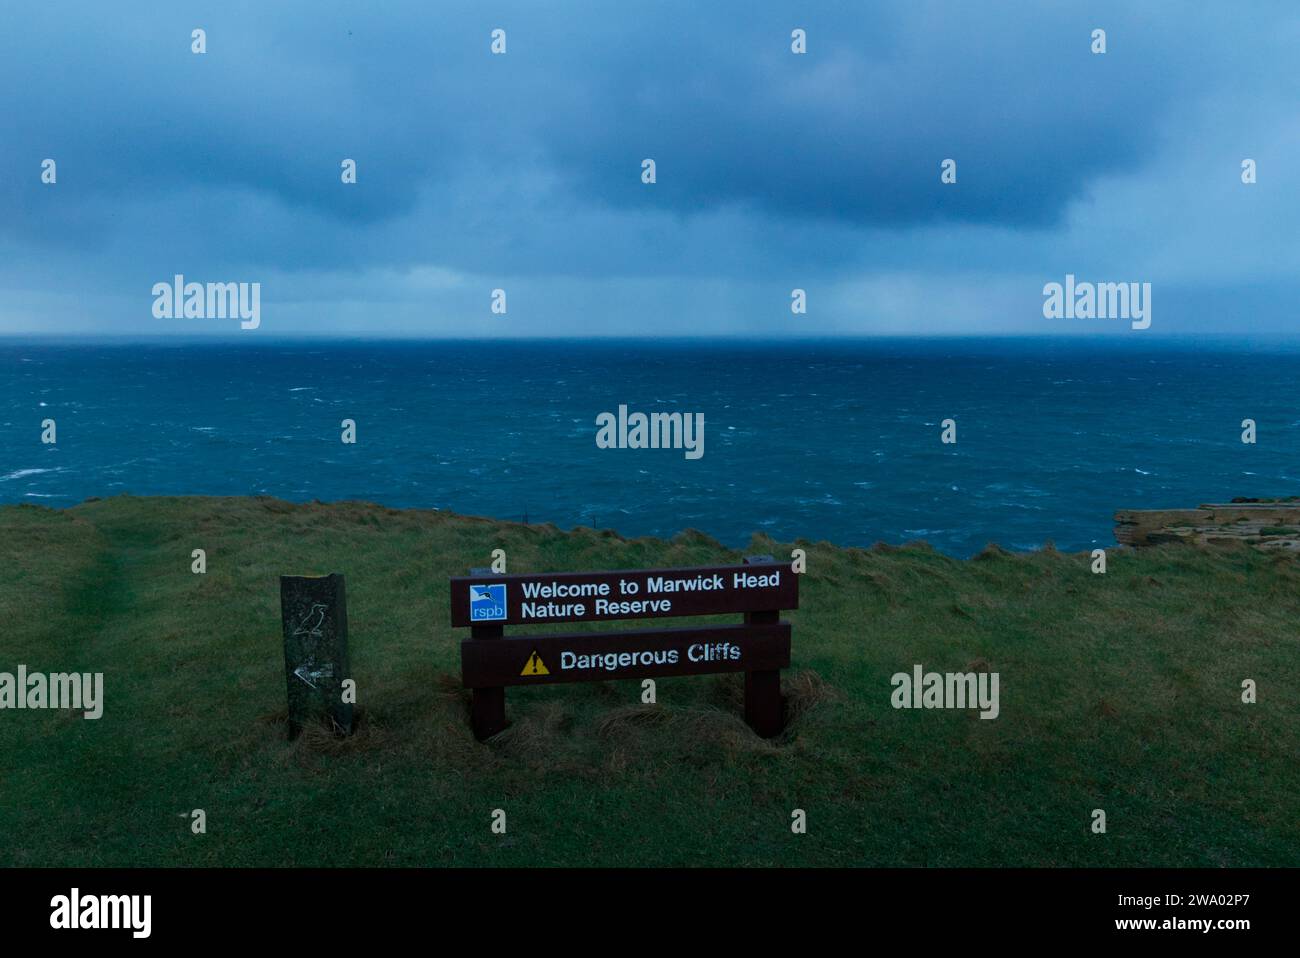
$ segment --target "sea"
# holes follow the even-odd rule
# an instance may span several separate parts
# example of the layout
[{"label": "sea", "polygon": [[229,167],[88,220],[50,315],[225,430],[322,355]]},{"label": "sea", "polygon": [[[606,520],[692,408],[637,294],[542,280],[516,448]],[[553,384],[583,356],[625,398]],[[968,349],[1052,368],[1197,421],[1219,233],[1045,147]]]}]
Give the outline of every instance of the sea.
[{"label": "sea", "polygon": [[[1300,496],[1300,354],[1295,347],[1258,348],[1026,339],[885,339],[797,341],[663,340],[265,341],[88,342],[0,339],[0,502],[60,507],[112,495],[268,495],[299,502],[353,500],[663,537],[694,528],[740,549],[759,531],[783,542],[799,539],[863,546],[924,540],[943,553],[965,558],[992,542],[1016,551],[1053,545],[1071,551],[1113,545],[1114,512],[1131,508],[1178,508],[1242,497]],[[597,416],[627,412],[703,414],[703,455],[690,459],[683,449],[599,448]],[[43,421],[54,420],[56,442],[42,443]],[[344,419],[355,422],[355,443],[343,443]],[[1255,443],[1243,442],[1244,420],[1255,421]],[[946,419],[956,442],[942,442]]]}]

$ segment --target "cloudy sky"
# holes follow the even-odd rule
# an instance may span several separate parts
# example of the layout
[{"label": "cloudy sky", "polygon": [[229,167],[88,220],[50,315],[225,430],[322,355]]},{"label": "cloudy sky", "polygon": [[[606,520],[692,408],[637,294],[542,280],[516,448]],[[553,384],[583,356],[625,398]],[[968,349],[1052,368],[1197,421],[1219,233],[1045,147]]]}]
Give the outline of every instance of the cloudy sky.
[{"label": "cloudy sky", "polygon": [[[262,283],[262,326],[251,335],[437,336],[1118,334],[1136,336],[1293,335],[1300,322],[1300,7],[1294,3],[832,2],[436,2],[41,2],[7,3],[0,39],[0,334],[239,335],[231,321],[154,318],[151,286],[181,272],[189,281]],[[1042,286],[1069,273],[1082,280],[1151,282],[1153,325],[1139,334],[1120,321],[1044,319]],[[808,314],[791,314],[790,293],[807,289]],[[492,289],[507,291],[507,315],[490,313]],[[943,159],[957,160],[957,184],[939,182]],[[807,30],[807,54],[791,53],[792,29]],[[358,183],[340,182],[343,159],[356,159]],[[491,54],[492,29],[506,30],[506,55]],[[1257,161],[1258,183],[1240,182],[1244,158]],[[642,159],[656,160],[657,183],[641,183]],[[41,183],[43,159],[57,161],[57,183]],[[206,30],[207,53],[191,53],[193,29]],[[1106,30],[1106,54],[1091,53],[1093,29]]]}]

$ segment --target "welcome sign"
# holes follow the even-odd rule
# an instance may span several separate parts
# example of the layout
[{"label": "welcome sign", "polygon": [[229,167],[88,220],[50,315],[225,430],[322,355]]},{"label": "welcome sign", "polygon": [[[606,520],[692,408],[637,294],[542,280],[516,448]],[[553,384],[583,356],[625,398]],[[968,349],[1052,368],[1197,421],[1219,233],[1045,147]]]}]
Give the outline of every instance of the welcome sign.
[{"label": "welcome sign", "polygon": [[518,625],[746,612],[797,608],[797,575],[785,564],[767,564],[658,570],[637,570],[455,578],[451,579],[451,613],[453,627],[487,624]]},{"label": "welcome sign", "polygon": [[[471,627],[471,639],[462,643],[462,680],[474,692],[473,721],[476,737],[486,738],[505,727],[504,688],[508,686],[734,672],[746,673],[745,720],[762,736],[778,735],[784,725],[778,675],[790,662],[791,626],[779,620],[780,610],[798,608],[798,577],[789,566],[765,557],[752,557],[739,566],[513,575],[481,574],[450,579],[451,618],[453,627]],[[720,614],[743,613],[745,622],[692,628],[633,629],[616,632],[580,632],[505,638],[504,626]]]}]

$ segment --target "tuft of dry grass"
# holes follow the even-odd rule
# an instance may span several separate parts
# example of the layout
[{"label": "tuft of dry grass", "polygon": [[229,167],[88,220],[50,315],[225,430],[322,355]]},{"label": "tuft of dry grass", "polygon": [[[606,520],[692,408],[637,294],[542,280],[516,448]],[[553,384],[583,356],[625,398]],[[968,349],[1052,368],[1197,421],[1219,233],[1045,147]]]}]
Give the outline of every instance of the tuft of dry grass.
[{"label": "tuft of dry grass", "polygon": [[785,699],[787,728],[793,726],[815,709],[825,704],[843,701],[843,694],[812,669],[804,669],[793,672],[782,681],[782,692]]},{"label": "tuft of dry grass", "polygon": [[389,730],[369,716],[363,709],[357,708],[354,713],[354,728],[351,734],[342,734],[328,719],[306,723],[296,741],[299,747],[307,751],[332,755],[342,755],[359,752],[383,750],[391,739]]},{"label": "tuft of dry grass", "polygon": [[666,707],[655,704],[639,704],[614,709],[604,714],[597,722],[597,734],[604,739],[621,732],[628,727],[648,727],[661,726],[672,720],[671,711]]}]

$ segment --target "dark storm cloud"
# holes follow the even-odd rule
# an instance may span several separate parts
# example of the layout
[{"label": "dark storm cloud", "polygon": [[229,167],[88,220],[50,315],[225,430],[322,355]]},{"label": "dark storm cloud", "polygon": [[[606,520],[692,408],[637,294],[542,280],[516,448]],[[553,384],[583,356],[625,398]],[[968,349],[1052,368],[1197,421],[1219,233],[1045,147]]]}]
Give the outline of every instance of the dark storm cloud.
[{"label": "dark storm cloud", "polygon": [[[1282,5],[1209,9],[1185,4],[867,3],[554,3],[42,3],[13,8],[0,38],[0,235],[8,285],[50,293],[76,282],[85,296],[118,294],[174,270],[314,271],[341,276],[432,267],[475,275],[506,273],[556,283],[566,278],[691,277],[700,282],[746,282],[781,270],[850,281],[874,264],[915,271],[939,248],[990,274],[1022,268],[1026,245],[1064,230],[1071,212],[1116,178],[1150,175],[1201,105],[1224,95],[1225,79],[1257,70],[1265,95],[1282,68],[1278,53],[1297,18]],[[59,186],[40,185],[38,164],[47,155],[59,162]],[[356,158],[361,182],[341,188],[338,163]],[[1106,56],[1089,53],[1089,32],[1100,25],[1109,33]],[[507,29],[509,54],[488,55],[489,31]],[[957,159],[959,187],[941,186],[938,165]],[[808,30],[808,55],[790,54],[792,28]],[[190,30],[207,29],[208,54],[190,53]],[[641,160],[659,165],[654,188],[639,182]],[[357,300],[391,297],[358,279]],[[971,229],[986,233],[967,250]]]},{"label": "dark storm cloud", "polygon": [[[641,8],[568,2],[517,6],[250,4],[221,6],[85,4],[27,8],[16,16],[6,42],[6,165],[12,174],[41,147],[60,154],[65,174],[109,194],[238,187],[363,226],[413,210],[420,191],[474,172],[489,180],[544,176],[571,201],[643,208],[646,195],[636,175],[643,155],[655,158],[662,169],[655,203],[688,213],[735,203],[792,218],[819,216],[894,225],[948,218],[1016,224],[1052,223],[1095,174],[1140,162],[1174,90],[1186,95],[1199,82],[1191,64],[1173,63],[1182,32],[1156,15],[1108,18],[1118,48],[1094,65],[1085,40],[1092,18],[1058,9],[1008,16],[1013,7],[960,4],[830,4],[809,13],[740,5],[652,4]],[[338,157],[356,154],[364,161],[365,190],[337,190]],[[942,194],[936,176],[940,159],[958,157],[964,189]],[[489,28],[506,25],[513,48],[506,58],[484,56]],[[189,51],[188,31],[197,24],[209,31],[209,54],[198,58]],[[791,25],[810,30],[811,55],[789,54]],[[1125,27],[1142,20],[1161,29],[1132,35]]]},{"label": "dark storm cloud", "polygon": [[[1097,18],[1057,7],[1036,11],[988,4],[841,5],[810,14],[720,18],[708,25],[680,17],[677,30],[641,38],[643,50],[627,50],[624,70],[603,63],[579,136],[555,137],[547,144],[588,194],[623,207],[645,203],[641,184],[623,174],[635,146],[658,161],[661,203],[685,212],[733,203],[789,218],[824,217],[862,225],[902,226],[948,220],[1020,226],[1051,226],[1096,175],[1139,166],[1150,151],[1173,96],[1191,94],[1201,84],[1197,72],[1175,64],[1178,29],[1139,33],[1136,45],[1126,27],[1144,18],[1125,15],[1105,19],[1121,47],[1103,59],[1093,57],[1086,41]],[[961,191],[943,190],[937,174],[943,158],[957,158]],[[812,55],[790,56],[789,25],[808,28]]]}]

